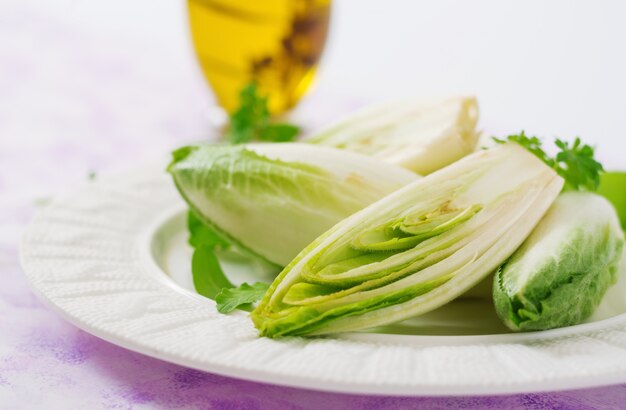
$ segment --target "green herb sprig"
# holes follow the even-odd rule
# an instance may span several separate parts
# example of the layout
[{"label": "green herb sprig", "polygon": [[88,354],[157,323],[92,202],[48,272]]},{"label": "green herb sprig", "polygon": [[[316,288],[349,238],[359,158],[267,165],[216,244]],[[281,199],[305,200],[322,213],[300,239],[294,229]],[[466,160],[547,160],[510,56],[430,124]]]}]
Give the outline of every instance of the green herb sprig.
[{"label": "green herb sprig", "polygon": [[268,283],[257,282],[251,285],[244,282],[238,287],[224,288],[216,295],[215,300],[217,304],[217,310],[221,313],[229,313],[239,308],[240,309],[251,311],[252,303],[260,301],[271,285],[267,284]]},{"label": "green herb sprig", "polygon": [[268,98],[260,95],[256,84],[254,82],[243,88],[240,94],[240,105],[238,109],[231,114],[229,127],[226,135],[229,142],[233,144],[239,144],[253,141],[274,142],[286,142],[293,141],[300,132],[300,128],[296,125],[284,123],[272,123],[270,113],[268,107]]},{"label": "green herb sprig", "polygon": [[269,287],[268,283],[257,282],[251,285],[244,283],[237,287],[227,278],[222,269],[216,252],[230,248],[230,243],[198,218],[192,211],[188,211],[187,226],[190,234],[188,242],[194,249],[192,256],[192,276],[195,289],[199,294],[216,301],[218,311],[222,313],[228,313],[236,309],[252,310],[252,303],[260,300],[265,292]]},{"label": "green herb sprig", "polygon": [[535,136],[529,137],[523,131],[518,134],[510,135],[503,139],[493,138],[497,143],[513,142],[517,143],[532,153],[557,172],[560,176],[564,178],[566,183],[565,190],[579,190],[596,191],[600,184],[600,178],[601,174],[604,170],[603,166],[594,157],[594,148],[581,142],[580,138],[577,136],[572,144],[566,141],[559,139],[555,139],[555,145],[560,151],[553,158],[543,150],[543,143],[541,139]]}]

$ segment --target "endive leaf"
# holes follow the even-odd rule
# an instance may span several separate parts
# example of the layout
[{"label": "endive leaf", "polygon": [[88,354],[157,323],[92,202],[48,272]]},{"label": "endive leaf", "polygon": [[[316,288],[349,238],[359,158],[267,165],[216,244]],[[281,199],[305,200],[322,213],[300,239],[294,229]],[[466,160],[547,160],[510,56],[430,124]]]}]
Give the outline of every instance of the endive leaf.
[{"label": "endive leaf", "polygon": [[593,313],[610,285],[615,282],[617,269],[621,259],[624,240],[617,216],[611,204],[599,195],[587,192],[566,192],[557,199],[548,212],[525,242],[499,270],[494,279],[493,293],[497,314],[511,330],[541,330],[566,326],[580,323]]},{"label": "endive leaf", "polygon": [[304,141],[317,144],[325,145],[366,154],[393,164],[407,168],[423,175],[436,171],[473,152],[477,142],[479,134],[476,129],[478,118],[478,105],[475,97],[456,97],[429,103],[414,101],[397,101],[364,110],[314,134]]},{"label": "endive leaf", "polygon": [[396,191],[339,223],[310,244],[280,273],[259,305],[252,313],[252,319],[262,335],[273,337],[292,335],[322,334],[361,329],[393,322],[429,311],[450,301],[480,281],[506,260],[529,234],[561,190],[564,180],[534,156],[516,144],[506,144],[490,150],[475,153],[452,165]]},{"label": "endive leaf", "polygon": [[276,265],[284,266],[303,248],[319,235],[339,221],[390,193],[419,178],[419,176],[407,170],[358,154],[307,144],[259,144],[234,146],[204,145],[185,147],[174,152],[173,161],[168,168],[180,192],[198,217],[220,237],[246,254],[261,258]]}]

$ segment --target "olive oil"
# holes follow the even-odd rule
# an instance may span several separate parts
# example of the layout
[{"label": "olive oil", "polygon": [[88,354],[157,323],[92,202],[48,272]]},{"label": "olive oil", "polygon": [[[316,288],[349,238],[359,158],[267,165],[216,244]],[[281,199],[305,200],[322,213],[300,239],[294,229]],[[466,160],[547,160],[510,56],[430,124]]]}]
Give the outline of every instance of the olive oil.
[{"label": "olive oil", "polygon": [[317,65],[326,40],[330,11],[330,0],[188,0],[192,37],[201,67],[214,92],[219,103],[230,113],[238,107],[239,92],[253,80],[257,83],[262,93],[269,98],[269,109],[274,114],[280,113],[294,106],[310,86],[314,78]]}]

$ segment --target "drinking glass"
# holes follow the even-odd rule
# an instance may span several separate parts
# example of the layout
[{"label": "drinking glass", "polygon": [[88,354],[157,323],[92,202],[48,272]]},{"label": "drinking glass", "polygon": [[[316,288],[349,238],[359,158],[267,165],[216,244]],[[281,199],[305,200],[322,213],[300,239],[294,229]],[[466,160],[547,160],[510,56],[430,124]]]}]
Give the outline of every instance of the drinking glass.
[{"label": "drinking glass", "polygon": [[189,14],[192,38],[202,71],[212,88],[219,104],[230,113],[239,105],[239,92],[252,81],[256,82],[262,95],[267,96],[269,109],[272,114],[279,114],[294,106],[311,86],[327,35],[330,13],[330,0],[188,0]]}]

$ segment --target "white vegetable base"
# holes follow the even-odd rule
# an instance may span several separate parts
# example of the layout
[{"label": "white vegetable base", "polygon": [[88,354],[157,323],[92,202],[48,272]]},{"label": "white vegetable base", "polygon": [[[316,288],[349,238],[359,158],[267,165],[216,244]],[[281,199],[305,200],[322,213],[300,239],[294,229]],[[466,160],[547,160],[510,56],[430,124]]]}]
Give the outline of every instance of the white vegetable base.
[{"label": "white vegetable base", "polygon": [[[73,195],[56,201],[37,216],[23,242],[21,255],[25,273],[36,293],[76,326],[113,343],[144,354],[197,369],[250,380],[323,390],[375,394],[418,395],[454,395],[507,393],[554,390],[622,383],[626,382],[626,314],[608,317],[626,310],[624,286],[618,283],[590,323],[558,330],[521,334],[506,334],[497,320],[488,300],[464,300],[425,316],[367,333],[350,333],[331,338],[273,340],[259,337],[244,311],[225,316],[216,312],[214,302],[194,293],[190,277],[190,250],[187,246],[184,222],[184,206],[169,178],[159,167],[92,184]],[[254,269],[232,255],[225,255],[227,272],[238,281],[255,281]]]}]

